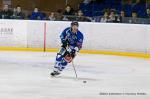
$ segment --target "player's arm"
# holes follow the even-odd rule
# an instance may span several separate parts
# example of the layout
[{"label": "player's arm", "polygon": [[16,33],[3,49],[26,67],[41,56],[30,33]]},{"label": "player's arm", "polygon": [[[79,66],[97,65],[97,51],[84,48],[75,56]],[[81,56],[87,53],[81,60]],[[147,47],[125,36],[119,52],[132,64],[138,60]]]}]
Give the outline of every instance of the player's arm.
[{"label": "player's arm", "polygon": [[84,39],[83,35],[80,35],[76,44],[76,47],[74,49],[75,52],[79,52],[82,48],[83,40]]},{"label": "player's arm", "polygon": [[82,34],[78,40],[77,45],[78,51],[82,49],[83,40],[84,38]]},{"label": "player's arm", "polygon": [[68,40],[66,38],[66,31],[69,29],[66,29],[61,33],[60,37],[62,45],[62,47],[66,48],[68,44]]}]

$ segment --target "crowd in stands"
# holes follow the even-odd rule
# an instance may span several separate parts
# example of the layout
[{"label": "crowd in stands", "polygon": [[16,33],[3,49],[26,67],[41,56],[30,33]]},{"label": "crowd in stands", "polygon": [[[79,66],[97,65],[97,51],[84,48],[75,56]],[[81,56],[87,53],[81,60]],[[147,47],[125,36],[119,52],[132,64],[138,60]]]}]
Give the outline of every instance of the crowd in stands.
[{"label": "crowd in stands", "polygon": [[132,4],[133,3],[127,3],[122,5],[122,4],[121,0],[111,0],[111,3],[110,0],[99,0],[102,2],[97,2],[98,0],[84,0],[80,5],[79,9],[77,10],[75,10],[69,5],[68,4],[64,10],[60,9],[59,9],[55,12],[53,11],[49,13],[48,14],[41,11],[40,10],[38,7],[35,7],[31,13],[27,15],[22,9],[21,6],[18,5],[18,6],[12,9],[10,9],[8,5],[3,5],[3,8],[1,12],[0,10],[0,19],[24,19],[37,20],[41,20],[60,21],[74,21],[74,20],[78,21],[91,22],[89,21],[101,22],[106,23],[104,22],[119,23],[123,22],[123,19],[130,16],[129,23],[138,23],[138,18],[145,18],[150,19],[150,7],[145,4],[147,3],[140,2]]},{"label": "crowd in stands", "polygon": [[37,7],[34,8],[32,13],[28,15],[25,14],[22,10],[21,6],[18,5],[16,8],[10,9],[8,5],[4,5],[2,11],[0,11],[0,19],[23,19],[38,20],[43,20],[58,21],[62,20],[65,21],[73,20],[82,21],[91,21],[88,18],[84,17],[84,15],[82,11],[83,10],[78,10],[76,11],[71,8],[71,6],[67,5],[64,11],[63,11],[60,9],[59,9],[55,12],[53,12],[53,11],[48,14],[44,13]]},{"label": "crowd in stands", "polygon": [[[146,21],[147,19],[149,22],[150,16],[150,4],[145,2],[147,1],[145,0],[84,0],[84,2],[80,4],[80,8],[83,12],[85,16],[87,16],[96,17],[94,21],[99,22],[110,22],[117,23],[127,21],[130,23],[140,23],[141,19],[142,20]],[[124,3],[122,2],[125,1]],[[142,19],[143,18],[145,19]]]}]

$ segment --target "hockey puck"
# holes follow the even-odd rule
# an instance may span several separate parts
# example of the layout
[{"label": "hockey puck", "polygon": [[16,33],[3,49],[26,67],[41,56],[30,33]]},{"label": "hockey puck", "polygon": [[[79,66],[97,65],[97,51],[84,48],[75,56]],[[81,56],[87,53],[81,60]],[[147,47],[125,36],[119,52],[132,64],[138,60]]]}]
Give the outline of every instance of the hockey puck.
[{"label": "hockey puck", "polygon": [[83,81],[83,83],[87,83],[87,81]]}]

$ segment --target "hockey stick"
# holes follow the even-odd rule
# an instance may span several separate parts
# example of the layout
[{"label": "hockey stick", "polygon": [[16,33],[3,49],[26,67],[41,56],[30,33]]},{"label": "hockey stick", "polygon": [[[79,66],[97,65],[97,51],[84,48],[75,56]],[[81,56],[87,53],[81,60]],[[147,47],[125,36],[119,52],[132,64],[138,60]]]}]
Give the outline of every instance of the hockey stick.
[{"label": "hockey stick", "polygon": [[72,67],[73,67],[76,78],[77,80],[78,78],[78,77],[75,66],[73,60],[72,63]]}]

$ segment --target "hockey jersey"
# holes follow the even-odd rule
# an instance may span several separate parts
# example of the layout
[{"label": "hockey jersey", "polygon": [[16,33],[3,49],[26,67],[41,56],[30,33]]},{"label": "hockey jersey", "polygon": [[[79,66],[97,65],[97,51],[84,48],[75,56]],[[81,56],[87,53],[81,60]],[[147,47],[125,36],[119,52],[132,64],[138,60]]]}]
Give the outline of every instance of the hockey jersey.
[{"label": "hockey jersey", "polygon": [[79,49],[79,51],[82,47],[84,37],[82,33],[78,30],[77,33],[72,33],[71,28],[69,27],[67,28],[62,32],[60,36],[61,40],[62,43],[63,40],[67,40],[68,41],[70,46],[73,48],[78,47]]}]

